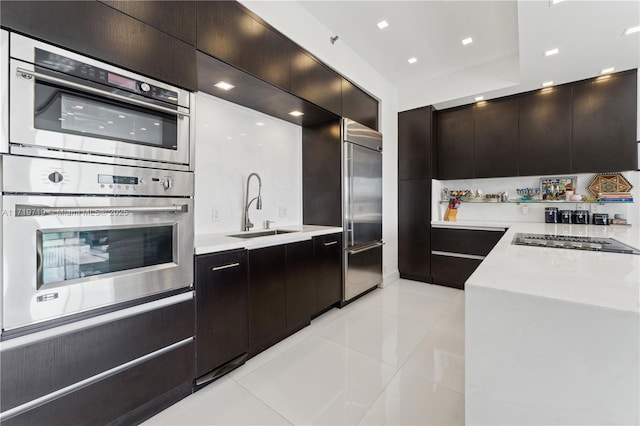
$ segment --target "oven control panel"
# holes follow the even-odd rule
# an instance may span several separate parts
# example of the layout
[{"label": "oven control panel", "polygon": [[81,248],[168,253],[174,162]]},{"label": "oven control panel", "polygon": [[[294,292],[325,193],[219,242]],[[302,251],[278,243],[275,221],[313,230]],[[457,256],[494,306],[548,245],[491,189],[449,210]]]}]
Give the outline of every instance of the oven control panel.
[{"label": "oven control panel", "polygon": [[187,172],[79,162],[62,160],[13,156],[5,156],[3,170],[4,192],[17,193],[70,194],[116,196],[154,196],[189,197],[193,196],[193,172]]}]

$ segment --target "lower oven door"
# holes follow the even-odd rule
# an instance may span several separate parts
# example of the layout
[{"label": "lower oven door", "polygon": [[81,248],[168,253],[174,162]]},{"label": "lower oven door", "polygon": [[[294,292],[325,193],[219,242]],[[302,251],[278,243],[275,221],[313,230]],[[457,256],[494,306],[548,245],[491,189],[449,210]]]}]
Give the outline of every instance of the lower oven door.
[{"label": "lower oven door", "polygon": [[193,280],[193,200],[184,198],[73,197],[30,196],[3,196],[3,221],[3,330],[10,330],[63,317],[192,286]]}]

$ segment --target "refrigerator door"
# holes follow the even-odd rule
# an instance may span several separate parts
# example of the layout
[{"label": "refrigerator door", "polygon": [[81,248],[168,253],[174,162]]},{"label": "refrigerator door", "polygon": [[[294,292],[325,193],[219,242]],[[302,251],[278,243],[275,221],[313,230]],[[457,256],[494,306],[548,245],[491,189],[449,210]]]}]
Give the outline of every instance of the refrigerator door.
[{"label": "refrigerator door", "polygon": [[366,148],[356,144],[345,141],[344,146],[344,157],[345,166],[344,181],[345,247],[349,248],[361,246],[382,240],[382,153],[378,150]]},{"label": "refrigerator door", "polygon": [[368,290],[376,286],[382,282],[382,249],[383,243],[377,242],[366,246],[354,249],[345,249],[345,265],[347,265],[344,283],[343,301],[346,302]]}]

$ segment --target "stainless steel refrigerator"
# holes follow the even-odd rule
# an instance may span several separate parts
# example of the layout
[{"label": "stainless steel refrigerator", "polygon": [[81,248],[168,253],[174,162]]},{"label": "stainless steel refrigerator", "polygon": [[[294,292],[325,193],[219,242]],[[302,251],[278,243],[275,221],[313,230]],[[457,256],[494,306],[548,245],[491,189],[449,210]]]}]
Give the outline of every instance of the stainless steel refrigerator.
[{"label": "stainless steel refrigerator", "polygon": [[382,134],[350,119],[342,119],[342,145],[343,209],[344,255],[343,304],[383,282],[382,281],[382,188]]}]

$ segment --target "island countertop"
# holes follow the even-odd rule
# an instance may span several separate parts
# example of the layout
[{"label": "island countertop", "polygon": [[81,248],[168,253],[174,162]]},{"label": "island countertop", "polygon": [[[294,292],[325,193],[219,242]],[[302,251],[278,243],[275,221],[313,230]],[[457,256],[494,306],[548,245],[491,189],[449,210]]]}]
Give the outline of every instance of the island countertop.
[{"label": "island countertop", "polygon": [[636,248],[640,247],[640,231],[635,227],[533,223],[514,223],[486,258],[466,282],[466,286],[473,286],[489,288],[614,309],[640,313],[640,255],[514,245],[510,244],[517,233],[553,234],[557,235],[612,238]]}]

